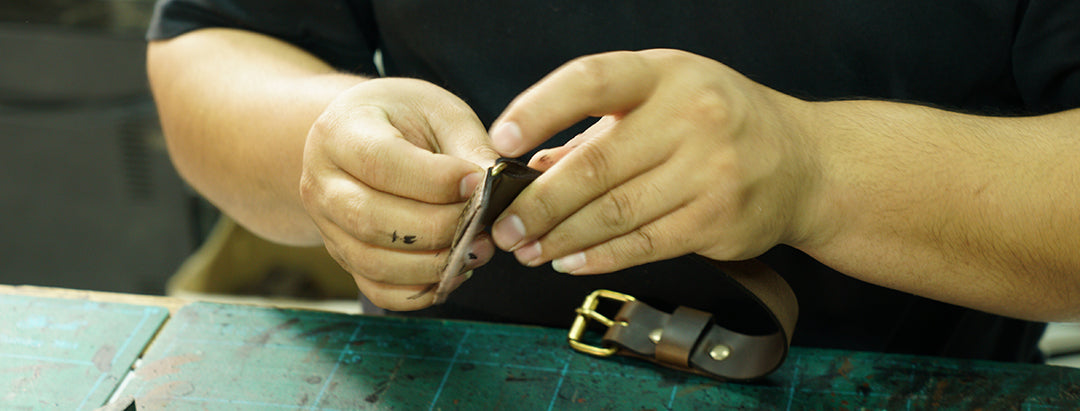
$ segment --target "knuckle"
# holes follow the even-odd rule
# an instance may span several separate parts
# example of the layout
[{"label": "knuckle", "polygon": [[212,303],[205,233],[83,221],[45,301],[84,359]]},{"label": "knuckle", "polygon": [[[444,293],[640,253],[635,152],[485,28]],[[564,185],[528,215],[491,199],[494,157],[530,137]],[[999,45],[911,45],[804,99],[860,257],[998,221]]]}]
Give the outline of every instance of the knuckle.
[{"label": "knuckle", "polygon": [[342,250],[338,247],[328,242],[326,248],[328,253],[335,262],[343,269],[355,277],[360,275]]},{"label": "knuckle", "polygon": [[730,110],[730,104],[726,95],[722,92],[711,87],[700,87],[687,97],[684,109],[680,110],[682,117],[695,123],[710,124],[721,123],[725,121]]},{"label": "knuckle", "polygon": [[363,161],[356,162],[350,165],[348,170],[344,170],[355,177],[359,181],[372,187],[385,188],[389,186],[396,175],[387,172],[393,165],[387,161],[392,153],[387,144],[382,144],[376,139],[360,138],[353,141],[350,151],[357,154]]},{"label": "knuckle", "polygon": [[370,105],[360,105],[337,102],[326,108],[314,121],[308,132],[309,139],[313,138],[327,145],[339,144],[338,140],[343,136],[349,135],[356,121],[362,118],[384,116],[385,112],[377,107]]},{"label": "knuckle", "polygon": [[367,281],[375,283],[386,284],[397,284],[402,283],[404,279],[419,277],[413,273],[419,270],[427,269],[427,267],[406,267],[383,260],[379,261],[371,255],[363,252],[352,253],[352,258],[347,257],[341,258],[335,257],[335,259],[355,277],[361,277]]},{"label": "knuckle", "polygon": [[639,255],[647,256],[657,255],[657,241],[656,236],[654,236],[647,230],[638,230],[634,232],[637,233],[637,250]]},{"label": "knuckle", "polygon": [[600,209],[600,221],[604,226],[616,228],[617,229],[629,227],[634,225],[636,216],[635,207],[635,202],[630,193],[623,191],[610,191],[602,196],[599,203]]},{"label": "knuckle", "polygon": [[374,231],[378,230],[373,223],[376,219],[371,213],[371,208],[365,206],[366,200],[361,195],[340,200],[339,207],[335,207],[340,216],[342,227],[350,234],[361,239],[367,239],[375,237]]},{"label": "knuckle", "polygon": [[393,283],[397,273],[397,271],[389,269],[388,264],[366,264],[360,272],[356,273],[371,281],[379,283]]},{"label": "knuckle", "polygon": [[[560,211],[559,203],[555,196],[547,195],[541,190],[534,198],[527,214],[528,218],[524,215],[520,216],[524,220],[531,220],[543,225],[552,225],[557,222],[556,219]],[[522,221],[526,223],[526,232],[530,232],[527,221]]]},{"label": "knuckle", "polygon": [[674,49],[650,49],[642,52],[642,56],[650,61],[651,64],[667,70],[672,70],[676,73],[690,74],[694,73],[687,73],[688,70],[695,70],[693,66],[695,66],[702,60],[700,56],[680,50]]},{"label": "knuckle", "polygon": [[328,253],[342,268],[348,272],[355,278],[362,278],[368,281],[383,283],[391,282],[392,277],[392,270],[388,270],[383,264],[371,264],[372,259],[367,257],[367,253],[364,252],[364,245],[360,244],[355,244],[354,246],[346,248],[338,246],[327,246]]},{"label": "knuckle", "polygon": [[316,118],[309,130],[309,138],[315,137],[316,138],[335,135],[334,134],[340,123],[340,116],[335,112],[331,110],[326,110]]},{"label": "knuckle", "polygon": [[544,235],[542,242],[542,254],[545,256],[557,256],[565,254],[572,251],[578,243],[581,237],[568,230],[560,229],[556,229]]},{"label": "knuckle", "polygon": [[301,174],[299,185],[299,194],[304,207],[310,210],[319,200],[322,196],[322,190],[317,178],[311,173],[306,171]]},{"label": "knuckle", "polygon": [[658,245],[655,236],[647,230],[643,229],[634,231],[635,239],[633,242],[635,248],[632,250],[636,255],[645,256],[651,256],[656,254],[658,250]]},{"label": "knuckle", "polygon": [[567,64],[565,69],[567,73],[575,78],[580,86],[580,90],[585,96],[599,97],[605,95],[610,89],[611,84],[609,76],[611,68],[607,59],[597,56],[589,56],[576,59]]},{"label": "knuckle", "polygon": [[678,60],[684,58],[687,53],[674,49],[651,49],[640,52],[644,55],[654,58],[665,60]]},{"label": "knuckle", "polygon": [[492,159],[499,158],[500,156],[493,146],[486,144],[478,144],[467,150],[468,158],[475,159],[482,159],[485,161],[489,161]]},{"label": "knuckle", "polygon": [[602,144],[591,144],[585,143],[576,150],[576,154],[580,163],[580,176],[589,182],[597,184],[603,187],[607,187],[608,185],[604,178],[614,159],[612,153]]}]

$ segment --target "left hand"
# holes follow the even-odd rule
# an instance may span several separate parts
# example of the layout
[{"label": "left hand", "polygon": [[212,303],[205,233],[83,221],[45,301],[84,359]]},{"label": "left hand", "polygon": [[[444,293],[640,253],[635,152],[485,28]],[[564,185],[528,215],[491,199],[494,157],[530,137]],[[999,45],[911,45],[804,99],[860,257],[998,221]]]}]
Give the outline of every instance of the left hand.
[{"label": "left hand", "polygon": [[650,50],[638,52],[615,52],[583,57],[565,64],[515,99],[493,125],[491,138],[502,156],[518,157],[554,134],[590,116],[603,118],[565,146],[540,152],[530,161],[533,167],[548,170],[515,200],[494,225],[493,236],[498,247],[514,252],[519,262],[532,267],[552,260],[555,270],[573,274],[597,274],[696,252],[715,260],[741,260],[755,257],[779,243],[806,241],[814,234],[808,227],[813,208],[809,206],[817,181],[813,147],[799,127],[807,103],[759,85],[719,62],[679,50]]}]

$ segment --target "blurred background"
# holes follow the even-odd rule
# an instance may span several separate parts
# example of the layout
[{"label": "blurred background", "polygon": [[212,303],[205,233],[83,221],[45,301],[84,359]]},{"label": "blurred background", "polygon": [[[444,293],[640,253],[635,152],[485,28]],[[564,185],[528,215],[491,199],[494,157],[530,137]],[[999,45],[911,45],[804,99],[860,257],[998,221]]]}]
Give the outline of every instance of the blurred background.
[{"label": "blurred background", "polygon": [[146,79],[144,33],[154,6],[152,0],[0,0],[0,175],[0,284],[25,284],[162,295],[166,280],[203,239],[215,213],[183,184],[169,162]]}]

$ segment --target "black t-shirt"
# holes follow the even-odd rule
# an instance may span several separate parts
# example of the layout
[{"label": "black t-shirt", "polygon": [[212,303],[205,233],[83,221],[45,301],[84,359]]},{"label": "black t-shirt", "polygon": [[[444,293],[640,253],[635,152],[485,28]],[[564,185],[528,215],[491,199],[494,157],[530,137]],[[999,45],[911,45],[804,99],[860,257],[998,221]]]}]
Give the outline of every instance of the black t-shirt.
[{"label": "black t-shirt", "polygon": [[[1035,114],[1080,107],[1080,2],[976,0],[929,2],[863,0],[783,1],[779,0],[666,2],[635,0],[601,4],[584,0],[516,1],[479,0],[470,2],[374,0],[300,2],[276,0],[165,0],[158,5],[148,38],[161,40],[203,27],[233,27],[264,33],[296,44],[344,71],[376,75],[373,52],[380,49],[386,75],[424,78],[461,96],[488,125],[513,97],[564,62],[578,56],[611,50],[678,48],[713,58],[774,89],[806,99],[872,98],[917,102],[949,109],[988,114]],[[800,317],[794,340],[797,345],[1016,361],[1038,360],[1035,344],[1043,325],[1002,317],[934,301],[865,283],[833,271],[791,247],[779,246],[760,258],[788,279],[800,300]],[[508,253],[499,253],[441,305],[415,314],[565,327],[573,317],[572,309],[587,292],[600,287],[623,291],[657,305],[682,304],[716,312],[723,323],[751,332],[761,319],[726,283],[686,258],[653,263],[614,274],[580,277],[557,274],[547,267],[523,268]],[[553,138],[546,146],[560,145],[581,126]]]}]

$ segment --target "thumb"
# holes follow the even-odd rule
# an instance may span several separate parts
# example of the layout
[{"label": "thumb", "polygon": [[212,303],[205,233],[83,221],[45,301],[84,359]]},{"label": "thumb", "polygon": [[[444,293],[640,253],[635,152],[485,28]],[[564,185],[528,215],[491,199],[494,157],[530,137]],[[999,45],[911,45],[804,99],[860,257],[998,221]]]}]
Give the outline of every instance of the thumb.
[{"label": "thumb", "polygon": [[485,169],[494,165],[499,156],[495,149],[486,131],[478,121],[475,127],[470,127],[466,132],[451,133],[444,138],[440,138],[439,144],[443,154],[463,159]]},{"label": "thumb", "polygon": [[466,103],[455,97],[453,101],[448,108],[428,118],[436,140],[437,149],[439,153],[463,159],[485,169],[492,166],[499,157],[485,128],[475,113]]},{"label": "thumb", "polygon": [[[472,110],[455,110],[457,115],[440,116],[430,121],[434,132],[436,149],[440,154],[463,160],[472,164],[477,168],[475,171],[461,175],[459,187],[461,199],[467,199],[484,178],[484,170],[494,165],[499,156],[495,150],[486,129]],[[467,108],[462,101],[462,107]]]}]

